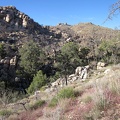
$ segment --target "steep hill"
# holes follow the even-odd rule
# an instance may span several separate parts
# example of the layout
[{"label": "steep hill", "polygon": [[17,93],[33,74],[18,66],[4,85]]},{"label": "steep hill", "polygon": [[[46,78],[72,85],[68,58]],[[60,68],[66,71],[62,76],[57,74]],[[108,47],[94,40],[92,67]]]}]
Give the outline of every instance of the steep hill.
[{"label": "steep hill", "polygon": [[99,42],[98,43],[101,41],[108,40],[117,39],[119,36],[120,32],[119,30],[115,30],[108,28],[107,28],[100,26],[90,23],[81,23],[71,26],[72,25],[63,24],[61,23],[54,27],[50,27],[55,31],[61,32],[59,31],[61,31],[62,36],[67,39],[64,40],[67,42],[70,40],[72,41],[76,41],[82,45],[83,44],[88,45],[95,44],[95,42]]},{"label": "steep hill", "polygon": [[112,39],[116,37],[117,37],[118,33],[119,35],[119,30],[115,30],[108,28],[103,27],[101,26],[95,25],[91,23],[82,23],[75,25],[72,27],[72,31],[73,29],[76,33],[77,34],[81,36],[81,38],[85,39],[86,38],[96,39],[101,40],[107,40]]}]

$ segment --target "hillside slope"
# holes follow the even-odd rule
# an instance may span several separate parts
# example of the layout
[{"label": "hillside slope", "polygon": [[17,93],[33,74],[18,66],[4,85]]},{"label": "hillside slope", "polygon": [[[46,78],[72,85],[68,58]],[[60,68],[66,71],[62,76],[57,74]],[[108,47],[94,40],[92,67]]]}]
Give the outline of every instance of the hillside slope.
[{"label": "hillside slope", "polygon": [[34,21],[34,20],[24,13],[18,10],[17,9],[16,7],[12,6],[8,6],[2,7],[1,5],[0,10],[0,42],[10,43],[11,44],[15,44],[18,46],[22,44],[26,41],[28,41],[31,39],[32,39],[45,47],[46,47],[47,51],[49,51],[49,47],[50,45],[51,49],[55,48],[56,50],[60,47],[67,42],[71,41],[75,41],[81,44],[89,45],[94,44],[93,42],[95,41],[108,40],[112,39],[117,38],[120,33],[120,31],[102,27],[103,26],[98,26],[91,23],[80,23],[72,26],[67,24],[61,23],[55,26],[42,26]]},{"label": "hillside slope", "polygon": [[[39,92],[38,97],[39,95],[38,100],[34,95],[24,99],[16,103],[11,104],[7,105],[7,109],[11,110],[11,114],[7,120],[11,120],[12,119],[16,120],[20,119],[25,120],[29,119],[30,120],[57,120],[55,119],[64,120],[89,120],[87,119],[94,120],[119,120],[120,118],[120,69],[120,65],[118,64],[119,65],[105,67],[104,69],[94,71],[92,75],[87,79],[83,82],[80,80],[76,81],[73,83],[63,88],[62,89],[65,89],[70,88],[74,90],[77,96],[73,98],[70,97],[66,98],[67,97],[58,100],[57,104],[50,106],[51,102],[51,101],[56,102],[52,100],[55,99],[55,96],[60,94],[61,89],[54,91],[53,92],[43,91]],[[45,105],[44,103],[40,108],[40,105],[36,103],[39,101],[45,101]],[[26,105],[24,107],[22,103]],[[24,111],[26,107],[27,111]],[[35,108],[32,111],[31,108]],[[35,104],[38,106],[35,107]],[[34,106],[34,107],[30,107],[30,106]]]},{"label": "hillside slope", "polygon": [[[55,64],[55,56],[66,43],[71,42],[75,42],[79,46],[79,50],[80,54],[79,59],[84,60],[84,56],[90,65],[90,66],[94,66],[91,63],[93,62],[95,68],[98,60],[103,60],[102,57],[105,57],[106,61],[112,60],[112,62],[119,63],[120,52],[119,54],[120,46],[119,42],[120,38],[120,31],[107,28],[100,26],[95,25],[91,23],[81,23],[73,26],[66,23],[60,23],[55,26],[43,26],[37,23],[27,15],[23,13],[18,10],[13,6],[8,6],[4,7],[0,6],[0,47],[7,53],[0,56],[0,79],[0,87],[2,92],[0,92],[1,97],[0,98],[0,119],[15,120],[58,120],[56,119],[65,120],[115,120],[120,120],[120,65],[110,66],[104,68],[100,70],[93,70],[93,67],[90,67],[90,74],[89,78],[84,81],[78,78],[77,80],[62,88],[56,88],[55,90],[51,90],[47,85],[40,89],[44,91],[39,91],[34,95],[29,95],[27,94],[25,98],[16,102],[16,96],[19,98],[21,88],[25,90],[30,84],[32,80],[27,74],[26,79],[24,79],[24,69],[20,69],[19,62],[20,64],[20,58],[19,49],[23,47],[24,43],[33,40],[38,46],[44,50],[47,59],[43,64],[47,67],[51,64],[50,72]],[[15,87],[18,94],[9,94],[9,89],[11,93],[14,93],[13,85],[10,84],[8,90],[3,90],[5,84],[10,83],[10,82],[15,84]],[[85,55],[86,51],[83,50],[88,50],[90,54]],[[16,80],[17,74],[22,78]],[[98,47],[101,47],[101,50],[98,54]],[[63,91],[62,95],[60,94],[62,89]],[[98,46],[102,43],[105,43],[100,46]],[[9,104],[11,101],[11,99],[13,103]],[[27,87],[22,87],[26,85]],[[64,92],[64,88],[66,92]],[[5,77],[8,76],[8,78]]]}]

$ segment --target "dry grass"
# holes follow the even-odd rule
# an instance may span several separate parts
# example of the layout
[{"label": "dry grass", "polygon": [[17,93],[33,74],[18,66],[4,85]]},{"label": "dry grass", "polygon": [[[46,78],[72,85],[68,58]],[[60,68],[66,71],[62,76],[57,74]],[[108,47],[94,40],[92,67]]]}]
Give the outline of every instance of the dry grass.
[{"label": "dry grass", "polygon": [[18,120],[18,115],[17,114],[13,114],[11,115],[6,119],[11,120]]},{"label": "dry grass", "polygon": [[23,112],[18,116],[16,120],[35,120],[42,116],[43,116],[43,107],[40,108],[36,110],[30,111],[32,110],[24,112]]},{"label": "dry grass", "polygon": [[[102,76],[100,77],[95,76],[91,78],[90,78],[88,82],[83,82],[83,84],[78,83],[74,88],[74,91],[77,91],[78,95],[73,98],[69,98],[59,99],[58,98],[57,105],[53,107],[49,107],[48,104],[48,103],[50,102],[50,98],[49,101],[47,104],[47,105],[41,107],[35,110],[30,110],[22,113],[16,117],[16,115],[12,115],[8,118],[11,120],[93,120],[102,119],[104,116],[105,118],[105,119],[112,118],[116,118],[116,115],[117,117],[119,112],[117,113],[112,113],[115,115],[113,116],[110,114],[113,108],[114,110],[115,111],[119,111],[120,109],[118,106],[120,105],[120,65],[119,65],[109,68],[112,70],[108,72],[110,73],[104,74],[104,70],[101,72]],[[48,98],[50,96],[49,94]],[[106,118],[105,115],[106,116],[108,117]]]},{"label": "dry grass", "polygon": [[59,100],[57,106],[53,108],[46,107],[46,109],[45,107],[43,114],[44,112],[43,116],[43,120],[60,120],[64,119],[64,114],[69,103],[70,99],[64,98],[66,99]]},{"label": "dry grass", "polygon": [[90,103],[92,100],[91,93],[87,93],[83,94],[80,98],[80,101],[84,103]]},{"label": "dry grass", "polygon": [[[102,75],[101,77],[97,77],[97,79],[95,80],[92,78],[88,83],[84,84],[84,87],[82,96],[80,96],[78,97],[79,103],[78,102],[77,106],[69,106],[68,109],[73,112],[69,112],[70,115],[66,116],[71,120],[80,120],[97,119],[101,119],[103,111],[106,111],[120,104],[120,66],[118,65],[112,67],[110,73],[106,74],[108,75],[103,75],[104,70],[103,72],[102,70]],[[83,86],[82,87],[79,88],[82,88]]]},{"label": "dry grass", "polygon": [[78,104],[76,100],[74,104],[74,102],[71,104],[69,104],[68,111],[65,115],[66,120],[84,120],[86,117],[88,113],[93,107],[93,103],[89,103],[85,104],[85,103]]},{"label": "dry grass", "polygon": [[91,112],[92,116],[96,118],[96,117],[100,117],[101,115],[101,111],[105,111],[109,109],[117,104],[120,104],[120,67],[119,65],[117,66],[112,67],[112,69],[110,73],[93,81],[94,82],[90,82],[89,87],[91,86],[94,90],[94,92],[90,95],[92,98],[93,104],[94,102],[94,107],[92,108],[94,108]]}]

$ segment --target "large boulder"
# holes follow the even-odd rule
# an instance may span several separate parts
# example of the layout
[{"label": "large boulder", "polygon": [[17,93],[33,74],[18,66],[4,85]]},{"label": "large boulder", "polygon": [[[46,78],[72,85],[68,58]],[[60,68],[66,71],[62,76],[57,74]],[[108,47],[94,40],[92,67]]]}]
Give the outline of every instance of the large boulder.
[{"label": "large boulder", "polygon": [[80,78],[82,79],[86,79],[88,75],[88,68],[90,67],[86,66],[82,68]]},{"label": "large boulder", "polygon": [[80,66],[76,68],[75,71],[75,75],[79,76],[80,74],[81,76],[82,67]]},{"label": "large boulder", "polygon": [[12,18],[12,15],[11,14],[7,14],[5,19],[7,23],[8,22],[9,23]]},{"label": "large boulder", "polygon": [[28,24],[28,22],[27,18],[23,18],[23,24],[22,22],[23,27],[25,27],[26,28]]},{"label": "large boulder", "polygon": [[99,70],[105,67],[106,65],[106,63],[102,62],[98,62],[97,65],[97,70]]},{"label": "large boulder", "polygon": [[10,66],[14,65],[15,66],[17,61],[17,57],[15,56],[11,59],[10,60]]},{"label": "large boulder", "polygon": [[72,74],[68,76],[68,83],[72,83],[78,79],[78,75],[74,74]]},{"label": "large boulder", "polygon": [[80,66],[76,68],[75,73],[76,76],[79,76],[79,78],[84,79],[86,79],[88,75],[89,65],[85,66],[82,67]]}]

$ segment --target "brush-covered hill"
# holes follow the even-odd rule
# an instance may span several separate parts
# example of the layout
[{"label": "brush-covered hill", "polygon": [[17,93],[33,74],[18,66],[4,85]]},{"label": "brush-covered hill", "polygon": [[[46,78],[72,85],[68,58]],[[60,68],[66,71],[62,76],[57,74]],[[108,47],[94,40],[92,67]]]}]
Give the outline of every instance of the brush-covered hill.
[{"label": "brush-covered hill", "polygon": [[[21,100],[14,103],[19,96],[21,91],[24,92],[30,85],[33,79],[31,74],[28,74],[25,70],[23,66],[20,66],[20,62],[22,61],[19,49],[24,48],[24,44],[29,43],[29,41],[34,40],[30,43],[38,43],[34,45],[36,45],[43,49],[45,57],[45,60],[40,60],[38,55],[36,61],[31,61],[35,63],[44,62],[38,65],[35,64],[42,71],[45,67],[47,72],[52,71],[55,73],[59,72],[57,66],[55,57],[60,54],[61,48],[67,43],[74,43],[78,45],[79,49],[76,54],[82,62],[87,61],[86,65],[91,65],[91,62],[96,62],[94,67],[99,60],[105,60],[111,63],[119,63],[120,59],[120,36],[119,38],[120,31],[107,28],[89,23],[81,23],[74,25],[69,25],[66,23],[60,23],[55,26],[43,26],[35,22],[34,20],[24,13],[19,11],[16,7],[12,6],[1,6],[0,9],[0,67],[0,103],[1,109],[0,113],[1,117],[0,119],[8,119],[8,115],[9,116],[14,120],[22,119],[25,120],[29,119],[34,120],[38,119],[47,120],[61,119],[72,120],[81,118],[80,120],[88,119],[95,120],[93,119],[113,120],[113,118],[118,119],[119,115],[119,104],[120,98],[119,99],[120,92],[119,79],[120,65],[111,67],[108,74],[104,74],[104,70],[98,71],[94,71],[91,66],[92,71],[89,78],[85,82],[80,81],[76,81],[70,85],[67,90],[65,86],[65,98],[64,95],[64,88],[61,94],[57,88],[55,92],[47,92],[43,90],[46,89],[46,86],[42,87],[43,91],[39,93],[40,98],[36,98],[35,95],[24,95],[25,98]],[[35,56],[32,53],[26,63],[30,60],[32,55]],[[68,62],[63,60],[63,65]],[[45,79],[50,81],[50,76]],[[37,75],[38,70],[33,73]],[[68,96],[66,99],[66,92],[68,92]],[[61,72],[64,77],[64,70]],[[32,45],[27,44],[27,47],[32,46]],[[39,53],[36,49],[36,53],[40,54]],[[71,60],[75,63],[74,59]],[[69,56],[73,58],[73,55]],[[38,66],[42,64],[44,66]],[[8,104],[12,101],[12,104]],[[106,119],[105,116],[109,116]],[[63,59],[67,57],[65,56]],[[31,65],[33,68],[35,67]],[[26,56],[23,57],[26,58]],[[27,66],[27,64],[24,65]],[[95,92],[98,91],[98,93]]]}]

